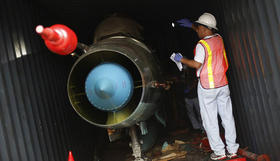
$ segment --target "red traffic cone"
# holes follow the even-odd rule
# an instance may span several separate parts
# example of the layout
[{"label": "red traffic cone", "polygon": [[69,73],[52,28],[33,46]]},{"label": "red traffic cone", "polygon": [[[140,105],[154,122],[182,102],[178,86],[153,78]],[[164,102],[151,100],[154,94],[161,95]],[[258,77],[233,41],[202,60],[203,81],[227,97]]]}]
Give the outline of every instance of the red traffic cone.
[{"label": "red traffic cone", "polygon": [[68,161],[74,161],[74,159],[71,151],[69,151]]}]

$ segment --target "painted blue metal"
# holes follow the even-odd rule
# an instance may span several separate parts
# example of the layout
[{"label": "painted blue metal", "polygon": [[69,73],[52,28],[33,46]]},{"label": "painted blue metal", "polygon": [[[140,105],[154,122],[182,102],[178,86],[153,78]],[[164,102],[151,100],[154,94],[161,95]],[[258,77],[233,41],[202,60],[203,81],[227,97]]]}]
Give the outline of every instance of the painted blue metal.
[{"label": "painted blue metal", "polygon": [[133,80],[130,74],[127,69],[120,65],[115,63],[111,63],[107,62],[99,65],[93,68],[89,73],[86,79],[85,84],[85,91],[88,99],[91,103],[93,105],[97,108],[101,110],[108,111],[114,111],[118,110],[126,105],[130,99],[133,93],[134,83],[133,85]]}]

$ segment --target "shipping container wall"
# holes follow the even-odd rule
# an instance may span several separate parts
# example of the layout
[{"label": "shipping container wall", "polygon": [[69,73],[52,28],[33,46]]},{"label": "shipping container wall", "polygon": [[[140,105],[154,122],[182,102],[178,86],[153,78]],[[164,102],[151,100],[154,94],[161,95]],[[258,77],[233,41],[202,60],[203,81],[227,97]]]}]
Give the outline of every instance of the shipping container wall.
[{"label": "shipping container wall", "polygon": [[95,143],[96,129],[80,118],[74,111],[70,105],[68,100],[66,86],[67,79],[70,68],[73,61],[71,57],[65,57],[56,55],[48,51],[40,37],[34,31],[37,23],[42,23],[42,20],[38,21],[39,13],[40,9],[36,8],[29,0],[5,0],[1,1],[0,28],[0,59],[1,63],[0,70],[0,161],[63,161],[67,160],[69,150],[73,151],[75,159],[83,161],[91,160],[94,156],[93,152]]},{"label": "shipping container wall", "polygon": [[235,118],[238,135],[238,139],[242,147],[249,147],[249,151],[252,151],[258,154],[268,153],[272,160],[279,160],[280,148],[280,130],[279,126],[280,122],[280,49],[280,1],[276,0],[238,0],[226,1],[218,0],[217,3],[218,12],[217,17],[221,33],[224,37],[225,44],[231,67],[228,73],[230,84]]}]

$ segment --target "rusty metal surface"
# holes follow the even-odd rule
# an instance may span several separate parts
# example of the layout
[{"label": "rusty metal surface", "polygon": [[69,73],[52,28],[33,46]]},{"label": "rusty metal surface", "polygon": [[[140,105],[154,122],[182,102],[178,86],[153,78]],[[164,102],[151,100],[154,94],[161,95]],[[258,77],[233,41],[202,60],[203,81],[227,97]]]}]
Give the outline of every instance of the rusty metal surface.
[{"label": "rusty metal surface", "polygon": [[280,113],[280,83],[280,37],[279,24],[280,2],[276,0],[260,1],[262,0],[247,0],[227,1],[217,0],[218,9],[217,14],[222,35],[224,36],[225,44],[229,58],[230,64],[229,78],[238,135],[238,140],[243,147],[248,146],[250,151],[260,154],[268,154],[272,160],[278,160],[280,149],[280,129],[279,131]]},{"label": "rusty metal surface", "polygon": [[139,40],[143,40],[142,33],[143,28],[140,24],[126,16],[121,14],[115,13],[101,22],[97,27],[94,34],[94,43],[103,39],[108,38],[114,36],[123,36],[132,37]]}]

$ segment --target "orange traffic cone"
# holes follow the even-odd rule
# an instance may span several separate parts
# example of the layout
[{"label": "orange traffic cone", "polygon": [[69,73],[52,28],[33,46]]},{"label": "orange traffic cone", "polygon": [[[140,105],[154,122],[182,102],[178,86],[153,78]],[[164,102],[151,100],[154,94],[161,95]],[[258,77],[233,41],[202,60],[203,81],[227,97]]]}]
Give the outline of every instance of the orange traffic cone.
[{"label": "orange traffic cone", "polygon": [[74,159],[71,151],[69,151],[68,161],[74,161]]}]

